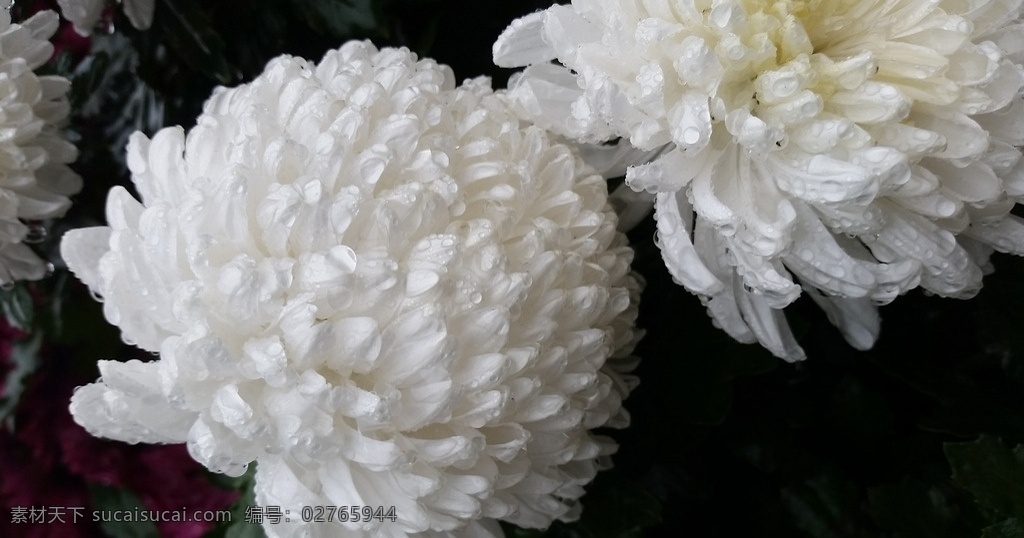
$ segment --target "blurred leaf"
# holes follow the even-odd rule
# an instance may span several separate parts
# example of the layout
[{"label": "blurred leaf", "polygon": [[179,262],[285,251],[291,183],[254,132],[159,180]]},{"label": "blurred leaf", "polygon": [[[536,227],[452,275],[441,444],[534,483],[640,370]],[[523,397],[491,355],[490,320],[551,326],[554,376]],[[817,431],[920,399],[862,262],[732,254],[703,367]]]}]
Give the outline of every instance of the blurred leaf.
[{"label": "blurred leaf", "polygon": [[[69,99],[74,113],[81,114],[99,110],[99,105],[94,103],[102,99],[106,93],[105,88],[111,84],[110,80],[117,74],[116,70],[110,69],[111,59],[109,54],[102,50],[94,50],[92,54],[86,57],[76,68],[71,77],[72,85],[69,95]],[[97,45],[107,41],[112,38],[96,39]]]},{"label": "blurred leaf", "polygon": [[265,534],[260,524],[255,522],[247,522],[245,514],[248,507],[256,505],[254,494],[255,475],[257,466],[254,462],[249,467],[246,473],[238,477],[229,477],[222,475],[215,475],[211,477],[213,482],[221,486],[241,491],[241,495],[230,508],[231,516],[229,521],[221,524],[206,534],[203,538],[265,538]]},{"label": "blurred leaf", "polygon": [[970,439],[984,433],[993,434],[1019,442],[1024,439],[1024,391],[1024,348],[1020,302],[1024,295],[1024,263],[1019,259],[993,259],[999,269],[986,280],[984,289],[972,301],[947,301],[910,294],[884,309],[886,327],[897,328],[883,331],[882,338],[868,359],[902,387],[898,396],[902,399],[913,398],[923,404],[917,424],[925,430]]},{"label": "blurred leaf", "polygon": [[34,316],[34,306],[33,299],[27,288],[23,285],[17,285],[9,290],[0,290],[0,306],[9,324],[14,327],[26,331],[31,331],[32,324]]},{"label": "blurred leaf", "polygon": [[80,359],[79,367],[88,366],[88,376],[96,376],[95,361],[99,359],[117,357],[124,346],[120,338],[120,329],[108,323],[103,313],[103,305],[91,296],[86,286],[72,277],[67,277],[68,272],[61,272],[70,280],[69,284],[57,290],[51,298],[59,310],[52,310],[56,319],[52,322],[54,326],[59,326],[62,330],[47,336],[55,342],[64,345],[72,346],[75,350],[74,356]]},{"label": "blurred leaf", "polygon": [[662,508],[657,499],[638,482],[625,478],[619,471],[613,470],[600,472],[594,482],[587,486],[587,492],[581,500],[584,508],[580,520],[570,523],[556,522],[546,530],[524,529],[508,524],[502,524],[508,538],[641,538],[645,529],[660,522]]},{"label": "blurred leaf", "polygon": [[[92,504],[94,511],[108,512],[103,519],[111,519],[113,510],[123,512],[122,519],[127,514],[142,510],[148,510],[137,496],[127,489],[96,485],[91,485]],[[99,525],[106,535],[112,538],[159,538],[160,534],[154,523],[149,521],[100,521]]]},{"label": "blurred leaf", "polygon": [[12,344],[10,354],[10,359],[12,366],[6,377],[2,386],[3,391],[0,397],[0,423],[8,427],[12,427],[13,415],[25,386],[27,378],[38,369],[40,361],[38,353],[41,345],[42,334],[38,333],[31,338],[17,341]]},{"label": "blurred leaf", "polygon": [[908,538],[943,538],[951,536],[950,528],[956,517],[956,511],[951,508],[949,502],[938,488],[916,481],[906,479],[899,483],[888,484],[869,489],[867,512],[882,529],[895,532],[897,536]]},{"label": "blurred leaf", "polygon": [[73,70],[75,61],[71,52],[65,50],[55,53],[55,57],[36,72],[40,74],[52,74],[67,77]]},{"label": "blurred leaf", "polygon": [[234,80],[232,70],[224,56],[225,44],[213,30],[209,18],[202,10],[199,3],[194,0],[160,0],[152,31],[160,33],[164,39],[185,63],[197,71],[206,75],[221,84],[229,84]]},{"label": "blurred leaf", "polygon": [[44,331],[58,341],[64,331],[63,317],[65,304],[67,284],[70,273],[66,271],[55,271],[46,283],[45,301],[40,309],[41,325]]},{"label": "blurred leaf", "polygon": [[1010,518],[999,523],[985,528],[982,533],[981,538],[1024,538],[1024,525],[1016,518]]},{"label": "blurred leaf", "polygon": [[[226,530],[223,538],[266,538],[266,535],[261,525],[256,523],[249,523],[242,520],[230,525]],[[255,500],[251,502],[255,505]]]},{"label": "blurred leaf", "polygon": [[638,482],[627,478],[621,473],[613,469],[598,474],[597,478],[588,488],[588,492],[583,498],[584,510],[578,525],[595,538],[607,538],[631,536],[640,536],[643,529],[661,521],[661,506],[657,499]]},{"label": "blurred leaf", "polygon": [[792,515],[797,526],[812,536],[820,538],[866,536],[857,530],[857,524],[853,515],[858,509],[858,493],[855,484],[834,472],[825,472],[802,482],[781,489],[782,498]]},{"label": "blurred leaf", "polygon": [[876,456],[885,445],[886,438],[891,435],[893,420],[888,402],[879,394],[873,391],[857,378],[848,375],[841,378],[834,388],[826,423],[839,436],[843,437],[854,448],[862,453]]},{"label": "blurred leaf", "polygon": [[371,30],[378,26],[377,16],[374,11],[374,4],[372,0],[295,0],[294,4],[305,21],[313,30],[337,38],[349,37],[358,30]]},{"label": "blurred leaf", "polygon": [[1018,445],[1011,450],[1002,441],[991,436],[983,435],[977,441],[965,443],[945,443],[944,449],[953,472],[953,479],[964,488],[972,492],[980,503],[1011,517],[1024,518],[1024,445]]}]

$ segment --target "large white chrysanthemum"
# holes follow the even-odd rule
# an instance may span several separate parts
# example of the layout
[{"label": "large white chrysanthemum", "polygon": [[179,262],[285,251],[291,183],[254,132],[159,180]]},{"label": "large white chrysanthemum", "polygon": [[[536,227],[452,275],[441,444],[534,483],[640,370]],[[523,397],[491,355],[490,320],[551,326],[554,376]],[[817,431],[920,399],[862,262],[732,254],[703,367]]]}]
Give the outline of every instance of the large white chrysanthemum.
[{"label": "large white chrysanthemum", "polygon": [[25,222],[60,217],[70,206],[69,196],[81,190],[81,179],[66,166],[77,158],[77,149],[63,138],[60,128],[69,111],[66,95],[71,86],[65,78],[57,76],[39,76],[33,71],[48,62],[54,48],[48,40],[58,27],[59,18],[53,11],[42,11],[20,24],[12,24],[8,11],[0,10],[0,283],[10,283],[16,280],[36,280],[46,275],[47,265],[25,243],[37,235]]},{"label": "large white chrysanthemum", "polygon": [[591,143],[621,137],[640,150],[665,149],[655,161],[629,168],[626,181],[635,189],[654,192],[660,244],[666,265],[677,281],[704,298],[715,322],[740,341],[759,341],[777,355],[792,360],[803,358],[780,310],[805,290],[820,304],[852,344],[863,349],[874,344],[879,326],[876,306],[918,285],[941,296],[968,297],[977,292],[991,250],[1024,254],[1024,223],[1009,211],[1024,193],[1024,162],[1015,146],[1024,143],[1024,104],[1021,99],[1024,28],[1018,21],[1022,0],[786,0],[769,2],[752,0],[573,0],[572,6],[557,6],[515,21],[493,47],[498,65],[530,67],[510,83],[510,93],[525,113],[556,132]]},{"label": "large white chrysanthemum", "polygon": [[[103,299],[105,315],[132,343],[161,355],[157,362],[100,362],[101,381],[77,390],[71,406],[76,420],[94,434],[132,442],[187,442],[192,456],[214,471],[236,474],[257,460],[257,502],[291,511],[291,522],[265,525],[270,536],[339,536],[346,530],[380,537],[422,532],[498,533],[495,518],[534,528],[577,515],[576,501],[614,445],[587,430],[626,424],[620,401],[632,386],[617,373],[629,368],[638,285],[628,272],[632,253],[616,226],[603,179],[538,127],[524,127],[484,79],[455,87],[451,70],[399,48],[378,50],[367,42],[351,42],[314,65],[292,57],[277,58],[253,83],[214,93],[194,129],[166,128],[152,138],[134,134],[128,160],[142,204],[120,187],[111,191],[107,208],[109,226],[68,232],[61,249],[71,269]],[[394,506],[397,521],[302,523],[301,506]]]}]

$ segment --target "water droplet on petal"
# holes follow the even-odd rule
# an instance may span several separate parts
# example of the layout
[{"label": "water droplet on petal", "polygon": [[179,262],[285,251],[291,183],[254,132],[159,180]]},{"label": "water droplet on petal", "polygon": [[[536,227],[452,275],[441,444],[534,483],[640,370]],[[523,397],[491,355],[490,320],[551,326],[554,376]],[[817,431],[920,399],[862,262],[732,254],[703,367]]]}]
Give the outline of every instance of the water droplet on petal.
[{"label": "water droplet on petal", "polygon": [[684,130],[683,135],[683,141],[688,144],[695,144],[699,141],[701,133],[697,128],[693,127],[689,127]]}]

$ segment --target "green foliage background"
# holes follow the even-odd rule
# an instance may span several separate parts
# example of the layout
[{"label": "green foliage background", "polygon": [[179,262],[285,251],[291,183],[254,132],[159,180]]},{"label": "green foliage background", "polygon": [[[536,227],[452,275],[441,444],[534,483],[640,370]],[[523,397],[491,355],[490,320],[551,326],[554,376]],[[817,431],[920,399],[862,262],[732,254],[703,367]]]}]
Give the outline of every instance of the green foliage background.
[{"label": "green foliage background", "polygon": [[[641,384],[626,404],[634,419],[631,429],[612,433],[621,443],[615,469],[600,475],[583,500],[586,508],[580,521],[539,532],[507,528],[509,536],[601,538],[647,536],[734,537],[1023,538],[1024,522],[1024,260],[997,255],[981,295],[970,301],[944,300],[913,292],[883,308],[883,338],[870,353],[851,350],[811,301],[800,301],[786,312],[810,358],[804,363],[786,365],[756,346],[738,345],[712,326],[697,298],[671,282],[654,244],[651,219],[630,235],[637,252],[634,268],[647,280],[639,321],[648,334],[639,347]],[[453,67],[459,79],[488,74],[500,88],[510,74],[490,65],[491,43],[513,18],[551,4],[540,0],[156,0],[155,23],[149,32],[136,31],[116,9],[108,33],[94,37],[92,50],[80,61],[67,52],[52,67],[74,80],[71,132],[82,153],[76,168],[87,182],[69,217],[51,225],[52,239],[68,228],[102,223],[105,194],[111,185],[128,183],[123,154],[126,137],[137,128],[150,133],[165,125],[191,126],[213,86],[250,81],[271,57],[287,52],[314,60],[348,39],[372,38],[378,45],[402,45]],[[142,353],[122,345],[84,289],[58,266],[57,274],[47,282],[0,292],[0,304],[9,320],[40,335],[16,348],[9,387],[31,374],[39,337],[75,346],[79,350],[74,369],[93,369],[97,357],[136,357]],[[241,523],[240,510],[235,525],[218,528],[211,535],[237,538],[261,535],[258,527]],[[125,495],[98,490],[97,504],[116,506]],[[146,536],[146,530],[108,528],[110,536]],[[16,389],[0,402],[0,419],[16,402]],[[32,5],[19,1],[14,20]],[[55,252],[56,238],[41,246],[42,251]],[[249,488],[247,476],[231,485]],[[245,496],[236,510],[252,500]]]}]

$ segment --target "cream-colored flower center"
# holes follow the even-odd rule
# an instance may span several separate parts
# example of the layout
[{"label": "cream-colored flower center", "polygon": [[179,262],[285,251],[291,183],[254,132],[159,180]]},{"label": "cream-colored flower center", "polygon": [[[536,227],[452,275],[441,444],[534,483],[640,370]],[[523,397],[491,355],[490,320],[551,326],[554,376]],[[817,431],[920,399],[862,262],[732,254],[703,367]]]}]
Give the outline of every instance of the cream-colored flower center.
[{"label": "cream-colored flower center", "polygon": [[[757,152],[773,151],[785,146],[796,128],[826,114],[860,124],[897,123],[907,116],[915,100],[945,105],[959,98],[959,88],[947,79],[951,55],[969,38],[970,24],[958,17],[950,16],[932,4],[904,3],[883,3],[878,0],[728,0],[699,2],[691,11],[678,10],[663,52],[675,57],[673,64],[684,95],[695,90],[710,97],[710,122],[721,124],[743,145]],[[706,137],[698,126],[681,130],[674,138],[680,146],[701,146]],[[639,22],[638,40],[643,44],[645,31],[652,36],[665,29],[656,17]],[[683,114],[670,115],[670,125],[689,124]],[[667,102],[673,102],[671,83],[665,86]],[[644,72],[636,79],[644,86]]]},{"label": "cream-colored flower center", "polygon": [[[871,13],[881,6],[874,0],[791,0],[772,2],[757,0],[715,2],[702,11],[706,29],[711,30],[705,38],[724,68],[720,89],[741,102],[726,103],[728,108],[741,106],[746,99],[753,99],[756,106],[764,102],[771,105],[794,96],[800,89],[809,90],[826,99],[839,89],[859,85],[878,66],[870,66],[871,60],[866,53],[878,48],[879,36],[884,42],[886,25],[873,24],[875,32],[862,32],[856,27],[863,26],[864,18],[877,20]],[[851,66],[832,67],[834,63],[859,57],[857,74],[838,80],[849,73]]]}]

